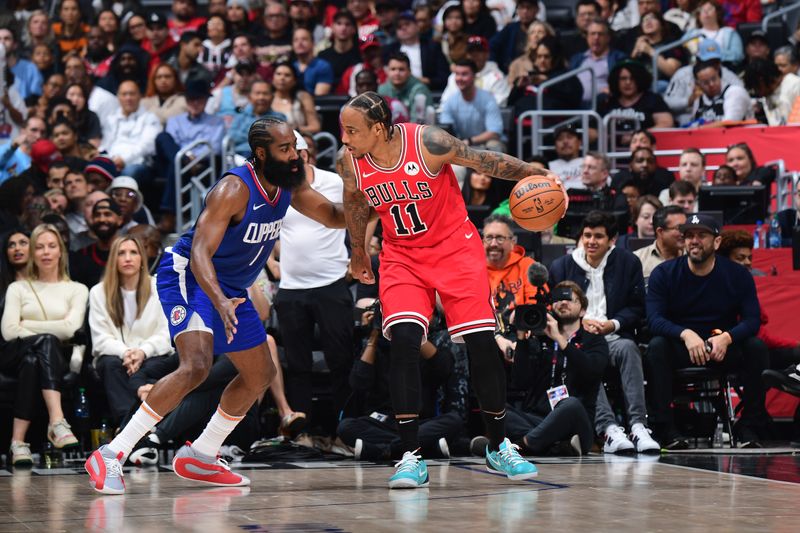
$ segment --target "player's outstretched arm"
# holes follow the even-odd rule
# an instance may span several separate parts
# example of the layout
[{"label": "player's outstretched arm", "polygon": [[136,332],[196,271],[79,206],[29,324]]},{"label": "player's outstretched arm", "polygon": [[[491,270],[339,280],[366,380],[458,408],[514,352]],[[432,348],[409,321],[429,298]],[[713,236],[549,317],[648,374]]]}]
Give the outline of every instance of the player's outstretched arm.
[{"label": "player's outstretched arm", "polygon": [[218,248],[231,221],[246,208],[249,195],[249,190],[242,180],[235,176],[230,175],[223,178],[219,184],[207,195],[205,208],[198,219],[192,245],[190,265],[191,270],[198,283],[211,300],[223,321],[228,342],[232,340],[236,330],[235,308],[246,300],[242,298],[228,298],[220,288],[212,260],[214,254]]},{"label": "player's outstretched arm", "polygon": [[448,163],[464,166],[493,177],[509,180],[516,181],[528,176],[535,175],[551,176],[556,179],[555,175],[546,170],[540,169],[521,160],[503,153],[485,150],[479,150],[468,146],[462,141],[435,126],[426,126],[423,131],[422,138],[424,148],[427,153],[426,163],[434,163],[435,168]]},{"label": "player's outstretched arm", "polygon": [[369,256],[366,250],[366,233],[372,210],[362,192],[358,190],[351,156],[342,148],[338,154],[336,166],[337,172],[343,180],[343,198],[346,226],[350,234],[352,250],[351,255],[351,271],[354,278],[366,284],[373,284],[375,280]]},{"label": "player's outstretched arm", "polygon": [[292,191],[291,206],[304,215],[330,228],[346,228],[346,222],[343,207],[332,202],[311,187],[305,180],[300,186]]}]

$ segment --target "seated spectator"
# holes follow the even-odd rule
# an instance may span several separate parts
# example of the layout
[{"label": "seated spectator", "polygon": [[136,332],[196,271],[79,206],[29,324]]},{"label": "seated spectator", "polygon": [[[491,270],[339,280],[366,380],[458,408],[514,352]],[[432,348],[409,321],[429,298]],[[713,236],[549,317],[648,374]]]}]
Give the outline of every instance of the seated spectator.
[{"label": "seated spectator", "polygon": [[[656,48],[674,40],[676,36],[669,33],[666,22],[659,12],[651,12],[644,15],[641,20],[639,30],[641,35],[636,39],[634,47],[630,52],[630,57],[644,64],[651,71],[652,58]],[[664,92],[670,78],[679,68],[688,62],[688,54],[684,48],[679,46],[660,53],[657,58],[657,72],[650,72],[654,76],[659,79],[658,93]]]},{"label": "seated spectator", "polygon": [[167,63],[160,63],[152,72],[149,78],[145,97],[141,101],[142,108],[156,116],[164,127],[169,119],[186,111],[186,101],[183,94],[184,86],[180,81],[176,69]]},{"label": "seated spectator", "polygon": [[493,96],[489,93],[475,86],[475,79],[477,72],[477,66],[471,60],[462,60],[455,64],[453,69],[459,91],[450,98],[442,102],[439,123],[452,126],[454,134],[470,146],[501,152],[506,151],[503,136],[503,123],[499,108]]},{"label": "seated spectator", "polygon": [[285,61],[276,63],[273,78],[274,97],[270,109],[285,116],[290,127],[303,133],[315,134],[321,130],[321,124],[316,109],[313,97],[307,92],[299,88],[298,74],[290,62]]},{"label": "seated spectator", "polygon": [[726,155],[726,165],[730,166],[735,172],[735,180],[737,185],[769,185],[775,178],[775,171],[769,167],[759,167],[756,162],[755,158],[751,149],[746,143],[737,143],[729,146]]},{"label": "seated spectator", "polygon": [[43,79],[46,79],[56,72],[56,68],[61,66],[56,64],[56,59],[54,51],[49,45],[43,44],[38,44],[33,47],[31,55],[31,62],[35,65]]},{"label": "seated spectator", "polygon": [[10,177],[0,185],[0,233],[18,227],[24,227],[23,217],[34,197],[35,192],[34,187],[30,180],[24,175]]},{"label": "seated spectator", "polygon": [[580,246],[569,255],[558,258],[551,267],[549,285],[554,286],[565,280],[573,281],[584,290],[589,303],[582,321],[583,326],[588,332],[604,336],[608,344],[611,366],[619,372],[625,401],[625,412],[630,429],[630,440],[624,429],[618,425],[604,388],[599,386],[597,397],[597,412],[594,421],[595,431],[604,438],[603,453],[651,453],[660,451],[660,446],[651,437],[648,429],[641,355],[634,339],[635,332],[644,319],[644,285],[641,263],[631,252],[612,246],[617,233],[616,223],[613,217],[603,212],[593,211],[584,218],[580,231]]},{"label": "seated spectator", "polygon": [[667,205],[673,205],[681,207],[687,214],[696,213],[698,210],[698,189],[690,182],[678,180],[672,183],[668,190],[669,201]]},{"label": "seated spectator", "polygon": [[[63,74],[55,73],[49,76],[42,87],[42,93],[36,101],[36,104],[31,106],[30,113],[34,113],[41,118],[47,120],[48,116],[48,111],[51,101],[60,98],[64,91],[66,82],[66,78]],[[12,96],[9,93],[9,98]]]},{"label": "seated spectator", "polygon": [[643,185],[638,179],[631,178],[620,183],[619,188],[621,193],[625,198],[629,212],[629,220],[632,221],[636,219],[634,213],[636,210],[637,203],[643,194],[642,189]]},{"label": "seated spectator", "polygon": [[205,17],[200,17],[196,16],[197,4],[197,0],[174,0],[172,4],[172,15],[168,21],[168,27],[172,38],[177,42],[185,32],[198,32],[205,22]]},{"label": "seated spectator", "polygon": [[385,83],[387,78],[382,57],[382,51],[380,43],[376,37],[371,35],[360,40],[359,49],[363,62],[354,65],[347,68],[342,76],[335,94],[342,95],[357,96],[355,78],[362,70],[371,70],[376,76],[379,84]]},{"label": "seated spectator", "polygon": [[131,43],[127,43],[122,45],[112,61],[108,74],[102,78],[98,80],[97,85],[102,88],[112,93],[117,93],[119,89],[120,85],[123,81],[134,81],[142,93],[146,90],[147,84],[147,67],[149,60],[149,56],[137,46]]},{"label": "seated spectator", "polygon": [[493,178],[488,175],[472,170],[468,170],[463,184],[461,188],[463,197],[466,205],[479,206],[485,205],[493,209],[497,207],[502,200],[508,196],[504,190],[495,185]]},{"label": "seated spectator", "polygon": [[363,39],[378,29],[378,21],[371,9],[370,3],[364,0],[346,0],[346,8],[353,16],[357,22],[358,32],[358,38]]},{"label": "seated spectator", "polygon": [[[566,57],[570,58],[576,54],[586,51],[587,47],[587,38],[588,28],[592,21],[601,17],[601,6],[594,0],[579,0],[575,6],[575,27],[572,31],[566,32],[562,32],[559,37],[559,41]],[[529,28],[529,39],[530,37],[530,26]],[[530,25],[533,26],[536,22]]]},{"label": "seated spectator", "polygon": [[155,226],[148,224],[138,224],[128,229],[128,235],[139,239],[142,243],[145,251],[145,255],[148,265],[148,272],[153,275],[159,263],[163,252],[163,248],[161,243],[162,239],[162,234]]},{"label": "seated spectator", "polygon": [[715,253],[721,242],[719,225],[712,217],[702,214],[692,214],[681,228],[685,241],[687,256],[662,263],[651,273],[647,297],[647,317],[652,336],[646,356],[649,369],[648,388],[652,399],[651,419],[657,435],[666,449],[684,449],[689,445],[676,429],[670,404],[673,396],[672,377],[674,370],[691,366],[702,366],[736,374],[739,382],[744,388],[742,400],[744,411],[734,428],[739,437],[740,447],[759,447],[760,434],[769,420],[764,404],[765,390],[761,382],[761,374],[768,366],[768,352],[763,342],[756,337],[760,326],[760,308],[753,279],[746,269]]},{"label": "seated spectator", "polygon": [[177,51],[177,42],[170,35],[167,25],[167,19],[162,15],[156,12],[148,13],[146,21],[146,39],[142,42],[141,46],[150,56],[151,60],[150,64],[151,68],[156,65],[161,63],[165,63],[172,59]]},{"label": "seated spectator", "polygon": [[106,157],[101,156],[93,159],[86,166],[83,171],[85,177],[90,189],[103,191],[109,186],[113,179],[119,175],[119,173],[113,161]]},{"label": "seated spectator", "polygon": [[69,261],[70,269],[76,281],[85,284],[87,289],[93,287],[102,278],[109,256],[112,243],[118,235],[122,222],[120,207],[111,199],[106,197],[97,201],[93,205],[89,221],[89,227],[96,240],[87,246],[70,253]]},{"label": "seated spectator", "polygon": [[66,118],[58,118],[51,126],[51,138],[56,147],[64,158],[68,157],[72,157],[87,161],[93,159],[98,153],[97,148],[91,144],[79,142],[79,134],[76,126],[74,122]]},{"label": "seated spectator", "polygon": [[17,376],[18,382],[14,401],[10,464],[33,464],[29,446],[24,438],[36,414],[37,398],[40,390],[45,403],[49,420],[47,438],[58,449],[79,444],[62,412],[61,391],[63,378],[69,369],[79,370],[83,355],[82,346],[74,345],[70,353],[63,344],[72,340],[84,321],[88,294],[88,289],[78,283],[71,281],[67,272],[67,252],[58,232],[53,226],[41,225],[32,232],[30,242],[30,256],[26,269],[25,279],[11,283],[6,293],[1,326],[3,338],[7,343],[3,350],[2,371]]},{"label": "seated spectator", "polygon": [[800,77],[794,73],[781,73],[775,63],[768,59],[756,59],[747,63],[744,75],[745,85],[749,92],[757,97],[766,118],[766,123],[771,126],[784,125],[787,121],[794,104],[800,97]]},{"label": "seated spectator", "polygon": [[[378,83],[378,79],[375,73],[371,70],[364,70],[359,71],[355,78],[356,95],[366,92],[373,92],[377,93],[379,88]],[[387,102],[392,113],[392,124],[398,124],[410,121],[410,110],[399,100],[385,95],[381,97]]]},{"label": "seated spectator", "polygon": [[397,52],[389,57],[387,68],[388,81],[379,87],[378,93],[383,96],[387,96],[400,101],[410,112],[410,122],[425,123],[428,105],[432,105],[432,96],[427,86],[411,74],[409,58],[401,52]]},{"label": "seated spectator", "polygon": [[487,41],[497,33],[497,24],[491,13],[486,0],[466,0],[462,2],[465,18],[465,31],[468,35],[484,37]]},{"label": "seated spectator", "polygon": [[[489,44],[485,37],[470,36],[467,45],[467,58],[475,63],[478,70],[475,82],[475,86],[492,94],[500,107],[504,107],[509,96],[510,88],[505,76],[493,61],[489,61]],[[455,81],[455,74],[451,73],[448,79],[447,86],[442,95],[442,100],[446,100],[459,90]]]},{"label": "seated spectator", "polygon": [[[97,79],[105,77],[110,71],[111,64],[114,59],[113,53],[110,48],[116,46],[116,38],[113,44],[110,44],[106,35],[100,27],[96,25],[90,28],[87,37],[87,46],[84,58],[88,64],[87,67],[91,75]],[[114,12],[109,10],[112,14]]]},{"label": "seated spectator", "polygon": [[[606,156],[597,152],[590,151],[584,156],[581,177],[582,189],[591,193],[588,198],[570,196],[570,205],[569,210],[574,211],[586,212],[590,210],[617,211],[627,210],[627,206],[625,196],[619,193],[610,185],[611,181],[609,174],[610,163]],[[581,188],[576,190],[581,193]]]},{"label": "seated spectator", "polygon": [[198,62],[202,48],[202,41],[198,33],[191,31],[186,31],[180,37],[178,50],[175,56],[165,63],[169,64],[177,71],[180,82],[184,85],[191,79],[200,79],[205,80],[210,85],[214,77],[211,72]]},{"label": "seated spectator", "polygon": [[[668,128],[674,126],[674,120],[663,98],[650,90],[652,78],[644,66],[636,61],[626,60],[615,65],[609,75],[608,80],[609,96],[598,101],[598,112],[603,116],[613,112],[623,113],[627,112],[639,120],[640,127],[644,129],[659,128]],[[616,129],[623,132],[635,129],[632,122],[624,122]]]},{"label": "seated spectator", "polygon": [[448,80],[449,64],[439,44],[430,39],[421,37],[419,26],[413,12],[405,11],[399,15],[397,23],[397,42],[384,48],[384,62],[388,63],[388,57],[397,52],[402,52],[409,57],[412,75],[424,83],[433,91],[440,91],[444,89]]},{"label": "seated spectator", "polygon": [[88,101],[84,87],[79,84],[69,84],[66,89],[65,96],[72,104],[75,110],[75,126],[77,127],[79,143],[88,143],[96,148],[99,147],[102,141],[102,130],[100,121],[96,113],[88,109],[87,105]]},{"label": "seated spectator", "polygon": [[697,7],[698,0],[677,0],[674,7],[672,7],[664,13],[664,19],[674,24],[683,32],[695,29],[697,23],[694,14]]},{"label": "seated spectator", "polygon": [[798,52],[791,46],[783,46],[776,49],[773,54],[774,62],[780,72],[785,75],[788,74],[798,74],[800,71],[800,59],[798,59]]},{"label": "seated spectator", "polygon": [[48,166],[46,176],[46,189],[64,189],[64,183],[65,177],[70,168],[67,162],[62,159],[63,158],[58,157]]},{"label": "seated spectator", "polygon": [[217,75],[227,63],[231,54],[232,43],[230,37],[230,31],[228,23],[222,15],[210,15],[204,25],[206,38],[202,42],[202,49],[198,58],[198,62],[211,74],[212,79],[216,79]]},{"label": "seated spectator", "polygon": [[796,226],[800,225],[800,194],[800,188],[796,187],[793,196],[793,208],[784,209],[776,214],[780,226],[782,245],[785,247],[792,246],[792,238]]},{"label": "seated spectator", "polygon": [[662,19],[663,36],[664,42],[671,42],[679,39],[682,35],[680,29],[675,25],[670,22],[665,21],[661,15],[662,5],[658,0],[638,0],[628,5],[634,4],[633,9],[637,12],[635,17],[631,20],[632,25],[621,31],[619,31],[615,37],[615,47],[628,54],[633,50],[636,45],[639,38],[643,35],[641,22],[649,15],[655,15]]},{"label": "seated spectator", "polygon": [[17,36],[13,28],[9,27],[0,27],[0,42],[5,48],[5,63],[14,76],[16,89],[20,96],[24,100],[30,96],[41,94],[41,89],[43,82],[42,76],[38,68],[31,61],[19,57],[18,52],[19,44]]},{"label": "seated spectator", "polygon": [[31,151],[33,144],[40,140],[47,132],[45,122],[38,117],[32,115],[27,118],[23,127],[18,136],[9,142],[0,145],[0,184],[9,178],[20,174],[29,168],[32,162],[31,155]]},{"label": "seated spectator", "polygon": [[723,185],[721,186],[738,185],[737,180],[736,171],[731,167],[727,165],[722,165],[713,173],[713,185]]},{"label": "seated spectator", "polygon": [[[4,232],[0,242],[2,246],[2,255],[0,255],[0,303],[4,304],[6,291],[11,283],[25,279],[25,273],[30,255],[30,233],[27,229],[19,227]],[[0,336],[0,346],[5,350],[6,344],[4,339]]]},{"label": "seated spectator", "polygon": [[58,21],[51,24],[52,30],[60,50],[65,55],[71,51],[80,52],[85,48],[87,43],[86,36],[89,29],[88,25],[82,22],[83,16],[79,0],[63,0],[60,4],[58,11]]},{"label": "seated spectator", "polygon": [[25,28],[21,33],[20,38],[22,53],[25,55],[32,54],[34,48],[38,45],[44,45],[53,50],[54,55],[60,58],[60,47],[56,45],[56,40],[52,28],[50,19],[47,11],[40,9],[34,9],[30,14],[25,24]]},{"label": "seated spectator", "polygon": [[217,115],[223,119],[226,129],[229,128],[238,109],[244,107],[249,103],[248,96],[251,84],[258,78],[254,64],[248,63],[237,63],[231,71],[232,83],[214,88],[206,106],[205,112],[210,115]]},{"label": "seated spectator", "polygon": [[161,130],[161,123],[155,115],[144,109],[140,106],[141,94],[136,83],[132,81],[124,81],[120,84],[118,95],[120,106],[119,110],[106,118],[106,128],[101,151],[106,153],[122,173],[133,177],[140,183],[148,183],[153,179],[148,167],[148,159],[155,154],[155,138]]},{"label": "seated spectator", "polygon": [[722,6],[715,0],[702,0],[695,12],[697,30],[702,38],[715,40],[720,49],[721,61],[727,65],[738,66],[744,59],[742,39],[734,28],[726,27],[723,20],[724,14]]},{"label": "seated spectator", "polygon": [[85,93],[89,95],[88,102],[88,108],[95,113],[101,120],[101,125],[105,128],[104,120],[119,109],[119,102],[115,95],[106,90],[101,87],[96,86],[87,71],[85,63],[79,55],[75,54],[69,54],[64,61],[64,76],[67,84],[77,83],[81,84],[85,89]]},{"label": "seated spectator", "polygon": [[[115,38],[125,43],[131,43],[141,48],[143,43],[147,38],[147,31],[146,26],[147,20],[145,15],[141,13],[133,13],[125,17],[126,21],[121,26],[121,28],[115,30],[111,35]],[[112,10],[106,10],[107,12]]]},{"label": "seated spectator", "polygon": [[43,196],[47,202],[48,210],[53,213],[61,216],[66,212],[68,201],[62,189],[50,189],[45,192]]},{"label": "seated spectator", "polygon": [[270,1],[265,4],[263,19],[263,29],[257,37],[256,52],[259,62],[264,63],[274,63],[288,57],[291,53],[291,27],[287,7],[281,2]]},{"label": "seated spectator", "polygon": [[315,56],[314,49],[314,43],[311,31],[305,28],[296,28],[292,34],[292,52],[295,59],[292,64],[295,69],[301,76],[298,81],[298,88],[314,96],[330,94],[334,81],[333,69],[327,61]]},{"label": "seated spectator", "polygon": [[312,0],[297,0],[289,2],[289,16],[292,29],[304,28],[310,31],[312,43],[319,42],[325,39],[326,33],[325,28],[319,24],[315,6]]},{"label": "seated spectator", "polygon": [[635,181],[643,194],[649,194],[658,197],[662,191],[668,188],[675,180],[674,174],[664,168],[657,165],[656,158],[652,149],[643,147],[639,147],[632,151],[629,169],[623,170],[617,173],[614,177],[611,184],[613,188],[619,189],[621,184],[631,180]]},{"label": "seated spectator", "polygon": [[76,120],[75,109],[71,102],[63,96],[57,96],[49,100],[46,112],[43,118],[46,120],[47,124],[50,129],[54,126],[56,121],[60,119],[65,119],[74,124]]},{"label": "seated spectator", "polygon": [[[464,30],[466,21],[463,9],[460,4],[452,4],[445,8],[443,18],[443,29],[441,37],[441,48],[443,54],[452,65],[467,58],[466,49],[469,36]],[[509,58],[509,61],[514,58]]]},{"label": "seated spectator", "polygon": [[[49,139],[43,138],[32,144],[31,149],[31,164],[29,168],[18,175],[26,178],[34,188],[36,192],[44,192],[47,188],[45,184],[48,180],[50,166],[58,162],[65,162],[55,145]],[[71,166],[80,167],[80,160],[72,160],[68,162]]]},{"label": "seated spectator", "polygon": [[543,109],[551,110],[558,109],[575,109],[580,108],[583,97],[583,89],[579,80],[574,77],[566,79],[545,89],[539,89],[540,85],[549,79],[559,76],[565,72],[565,63],[557,40],[550,36],[544,36],[536,47],[534,68],[518,79],[508,98],[508,104],[514,106],[514,115],[518,116],[524,111],[536,109],[538,105],[538,94],[543,91],[542,104]]},{"label": "seated spectator", "polygon": [[583,157],[581,157],[582,141],[581,135],[571,126],[562,126],[556,130],[554,137],[555,145],[555,151],[558,158],[553,160],[548,163],[548,168],[560,177],[565,189],[576,188],[581,188],[581,179],[583,163]]},{"label": "seated spectator", "polygon": [[615,69],[616,65],[626,57],[624,53],[610,47],[611,41],[611,32],[608,22],[602,19],[595,19],[588,26],[586,37],[588,49],[584,52],[573,55],[569,62],[569,71],[583,67],[590,67],[594,74],[594,79],[588,71],[581,72],[578,76],[583,88],[583,103],[587,106],[591,104],[592,89],[594,88],[599,95],[611,89],[609,85],[609,73]]},{"label": "seated spectator", "polygon": [[523,54],[526,42],[524,36],[527,32],[528,28],[536,19],[539,12],[539,3],[535,0],[516,0],[516,14],[519,19],[508,24],[500,31],[492,37],[490,43],[491,57],[503,72],[508,72],[509,66],[513,60]]},{"label": "seated spectator", "polygon": [[683,235],[680,230],[680,226],[686,222],[687,214],[678,206],[673,205],[663,207],[656,210],[652,218],[652,224],[655,231],[655,241],[651,244],[633,252],[639,259],[642,264],[643,278],[647,289],[650,275],[656,266],[664,262],[684,255],[684,244]]},{"label": "seated spectator", "polygon": [[745,44],[745,60],[744,65],[745,67],[751,62],[758,59],[769,60],[771,59],[771,52],[769,40],[764,32],[760,30],[756,30],[749,35]]},{"label": "seated spectator", "polygon": [[[538,45],[546,36],[556,37],[554,29],[547,22],[535,21],[529,25],[527,32],[527,45],[524,53],[512,61],[509,67],[508,74],[508,84],[513,88],[520,84],[520,80],[525,77],[529,77],[530,72],[535,69],[536,54]],[[566,57],[572,57],[567,52]],[[591,2],[592,0],[581,0]],[[571,39],[572,42],[578,39]],[[578,8],[583,7],[579,5]]]},{"label": "seated spectator", "polygon": [[334,78],[334,87],[338,87],[347,69],[361,62],[361,54],[358,47],[358,40],[356,36],[357,25],[352,13],[344,9],[339,9],[334,16],[331,27],[331,46],[320,52],[317,57],[328,62],[332,67]]},{"label": "seated spectator", "polygon": [[70,229],[70,250],[77,250],[91,243],[93,239],[88,234],[89,230],[87,221],[84,215],[86,200],[91,191],[85,176],[81,171],[74,169],[69,169],[64,179],[64,188],[65,194],[69,202],[69,206],[65,218]]},{"label": "seated spectator", "polygon": [[253,42],[253,38],[248,35],[240,34],[233,37],[232,53],[224,70],[218,76],[217,83],[217,87],[223,86],[232,82],[232,70],[238,63],[248,63],[254,65],[257,73],[260,78],[267,81],[271,81],[273,70],[271,63],[261,63],[257,58]]},{"label": "seated spectator", "polygon": [[143,244],[135,238],[128,236],[115,239],[108,254],[111,260],[102,277],[101,282],[93,286],[89,293],[89,322],[92,338],[92,353],[95,365],[102,380],[112,417],[112,427],[116,427],[138,400],[135,390],[131,390],[129,378],[140,369],[148,359],[173,353],[166,318],[162,311],[155,287],[155,281],[148,273]]},{"label": "seated spectator", "polygon": [[659,208],[663,207],[661,203],[655,196],[649,195],[643,195],[638,198],[634,207],[631,220],[632,233],[621,234],[615,242],[615,246],[621,249],[631,251],[629,240],[633,238],[643,239],[655,237],[655,230],[653,224],[653,215]]},{"label": "seated spectator", "polygon": [[283,119],[287,118],[282,114],[271,111],[271,105],[273,101],[273,94],[272,87],[268,82],[256,80],[252,84],[250,88],[249,99],[250,103],[235,115],[233,122],[229,131],[229,135],[234,143],[236,153],[245,156],[249,156],[251,151],[248,141],[248,133],[250,125],[257,119],[269,116],[275,116]]},{"label": "seated spectator", "polygon": [[[679,163],[679,181],[689,183],[694,187],[695,195],[695,200],[699,192],[701,185],[707,184],[705,167],[706,161],[705,157],[697,148],[685,148],[680,156]],[[670,204],[670,189],[666,191],[662,190],[659,196],[659,200],[666,205]],[[693,210],[686,212],[696,212],[696,205],[693,205]]]},{"label": "seated spectator", "polygon": [[117,176],[111,182],[106,191],[119,207],[121,219],[120,233],[124,234],[128,233],[139,224],[154,224],[153,216],[150,211],[144,203],[144,198],[138,187],[138,183],[132,178],[128,176]]}]

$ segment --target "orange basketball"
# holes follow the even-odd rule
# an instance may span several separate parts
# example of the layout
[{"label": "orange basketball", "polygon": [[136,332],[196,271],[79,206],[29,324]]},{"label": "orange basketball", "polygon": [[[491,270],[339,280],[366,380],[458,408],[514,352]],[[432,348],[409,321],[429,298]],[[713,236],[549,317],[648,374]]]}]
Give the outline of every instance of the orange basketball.
[{"label": "orange basketball", "polygon": [[514,186],[509,199],[509,208],[514,221],[520,226],[530,231],[542,231],[552,228],[565,214],[567,207],[567,196],[562,187],[550,178],[536,175],[523,178]]}]

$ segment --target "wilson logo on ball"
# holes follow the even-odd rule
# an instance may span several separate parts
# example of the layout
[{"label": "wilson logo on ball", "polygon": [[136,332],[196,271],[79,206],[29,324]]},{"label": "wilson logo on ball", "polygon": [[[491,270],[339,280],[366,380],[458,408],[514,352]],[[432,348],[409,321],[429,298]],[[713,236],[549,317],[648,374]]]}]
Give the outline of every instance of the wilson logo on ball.
[{"label": "wilson logo on ball", "polygon": [[543,231],[552,228],[566,212],[567,200],[566,192],[551,178],[543,176],[530,176],[519,181],[513,189],[509,199],[509,207],[512,217],[517,224],[530,231]]}]

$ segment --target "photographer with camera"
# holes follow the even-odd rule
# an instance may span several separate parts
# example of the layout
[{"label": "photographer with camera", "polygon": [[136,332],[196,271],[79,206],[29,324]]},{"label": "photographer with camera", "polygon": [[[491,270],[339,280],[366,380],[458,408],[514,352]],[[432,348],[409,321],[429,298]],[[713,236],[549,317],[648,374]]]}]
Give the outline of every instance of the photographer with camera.
[{"label": "photographer with camera", "polygon": [[598,391],[595,430],[604,437],[604,453],[651,453],[660,451],[660,445],[653,440],[646,426],[647,419],[641,354],[634,340],[634,334],[645,318],[645,293],[641,262],[632,253],[614,246],[614,241],[617,235],[617,227],[614,217],[601,211],[591,211],[582,222],[580,232],[580,246],[569,255],[557,259],[550,269],[550,285],[566,280],[575,281],[586,293],[589,305],[582,326],[589,332],[605,336],[609,349],[611,366],[618,370],[625,402],[627,418],[631,427],[630,439],[618,424],[603,386]]},{"label": "photographer with camera", "polygon": [[592,423],[597,395],[609,358],[608,346],[602,336],[586,331],[581,323],[589,305],[585,294],[575,282],[562,281],[551,292],[552,311],[542,314],[526,312],[539,306],[522,306],[516,311],[540,323],[542,318],[546,324],[538,333],[526,328],[539,328],[541,324],[526,322],[525,317],[517,319],[517,342],[512,367],[512,380],[516,387],[527,391],[520,410],[509,406],[507,410],[506,426],[509,437],[522,443],[527,451],[534,454],[547,453],[558,442],[567,444],[555,449],[558,454],[583,455],[590,450],[594,436]]}]

